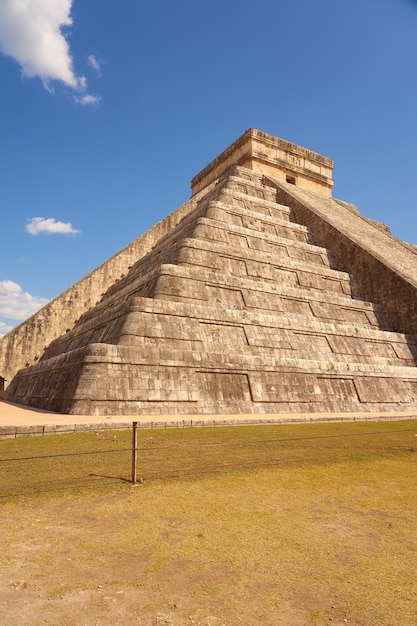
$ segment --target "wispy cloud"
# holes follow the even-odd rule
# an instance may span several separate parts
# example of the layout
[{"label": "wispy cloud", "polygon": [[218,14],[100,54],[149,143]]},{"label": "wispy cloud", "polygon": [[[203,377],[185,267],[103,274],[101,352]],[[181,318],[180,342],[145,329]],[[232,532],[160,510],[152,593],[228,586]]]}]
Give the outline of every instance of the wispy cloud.
[{"label": "wispy cloud", "polygon": [[72,26],[71,11],[73,0],[0,0],[0,51],[16,60],[21,66],[23,75],[27,77],[39,77],[48,91],[53,92],[52,81],[60,81],[69,87],[79,92],[85,92],[87,88],[87,82],[85,76],[77,76],[73,67],[73,60],[68,42],[62,29]]},{"label": "wispy cloud", "polygon": [[102,75],[101,74],[101,61],[94,55],[89,55],[87,58],[88,64],[94,69],[98,76]]},{"label": "wispy cloud", "polygon": [[74,228],[70,222],[66,223],[58,221],[53,218],[33,217],[25,227],[26,232],[34,236],[41,234],[72,234],[74,235],[81,232],[81,231]]},{"label": "wispy cloud", "polygon": [[[33,296],[27,292],[24,292],[20,285],[10,280],[4,280],[0,282],[0,316],[9,319],[23,321],[49,302],[49,299]],[[3,335],[10,330],[11,326],[0,321],[0,334],[3,330]]]}]

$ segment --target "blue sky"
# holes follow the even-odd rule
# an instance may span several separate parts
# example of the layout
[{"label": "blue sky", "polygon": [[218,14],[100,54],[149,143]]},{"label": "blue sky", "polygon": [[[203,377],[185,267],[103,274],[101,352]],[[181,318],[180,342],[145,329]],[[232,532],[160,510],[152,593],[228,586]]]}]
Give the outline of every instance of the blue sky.
[{"label": "blue sky", "polygon": [[259,0],[255,2],[244,0],[147,0],[0,0],[0,168],[0,336],[77,281],[188,199],[191,178],[250,126],[310,148],[335,160],[334,196],[356,204],[364,215],[387,223],[395,236],[417,245],[416,203],[417,91],[417,1],[407,0]]}]

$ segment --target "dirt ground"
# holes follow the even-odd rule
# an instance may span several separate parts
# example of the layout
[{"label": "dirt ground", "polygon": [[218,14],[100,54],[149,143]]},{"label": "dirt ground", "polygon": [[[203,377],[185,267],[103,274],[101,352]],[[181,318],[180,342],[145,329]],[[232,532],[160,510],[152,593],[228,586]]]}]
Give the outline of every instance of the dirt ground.
[{"label": "dirt ground", "polygon": [[[173,626],[232,626],[239,625],[304,626],[332,624],[358,626],[417,626],[417,543],[416,536],[417,506],[407,498],[405,485],[416,488],[415,465],[382,461],[356,464],[354,481],[347,463],[330,468],[316,467],[298,473],[293,469],[274,468],[147,483],[137,487],[105,487],[70,493],[66,492],[7,500],[1,504],[0,623],[10,626],[117,626],[165,624]],[[384,493],[379,489],[383,479]]]},{"label": "dirt ground", "polygon": [[[184,522],[181,518],[168,515],[164,520],[165,531],[159,539],[160,544],[167,543],[174,553],[171,557],[161,554],[162,550],[141,541],[139,524],[126,513],[123,521],[137,528],[130,546],[113,544],[112,535],[117,534],[119,521],[115,515],[92,516],[79,501],[74,504],[54,503],[48,512],[38,505],[31,506],[27,512],[22,512],[17,526],[14,515],[8,519],[14,527],[7,563],[0,576],[1,597],[0,612],[2,623],[10,626],[67,625],[92,626],[115,625],[119,626],[165,624],[180,626],[187,624],[214,626],[241,624],[270,624],[288,626],[307,625],[306,606],[326,606],[333,624],[344,624],[348,611],[337,606],[337,597],[322,598],[322,591],[293,588],[287,600],[275,588],[275,573],[267,581],[263,573],[258,580],[240,573],[240,555],[234,555],[220,566],[182,554],[173,549]],[[188,540],[196,544],[193,550],[205,544],[204,527],[197,524]],[[94,509],[108,508],[110,496],[95,501]],[[304,567],[304,576],[308,576],[308,568]]]},{"label": "dirt ground", "polygon": [[[57,491],[31,496],[4,498],[0,503],[0,623],[9,626],[150,626],[155,624],[213,626],[328,626],[417,626],[417,508],[415,494],[417,487],[416,454],[409,453],[393,457],[297,467],[263,468],[165,480],[152,480],[136,487],[123,484]],[[39,413],[30,416],[23,408],[23,420],[39,419]]]}]

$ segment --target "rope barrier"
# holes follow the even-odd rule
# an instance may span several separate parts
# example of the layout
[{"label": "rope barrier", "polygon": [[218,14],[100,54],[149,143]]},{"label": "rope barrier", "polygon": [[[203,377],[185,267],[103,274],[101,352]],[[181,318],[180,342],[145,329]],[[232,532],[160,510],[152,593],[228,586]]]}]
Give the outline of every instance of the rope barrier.
[{"label": "rope barrier", "polygon": [[[146,473],[148,478],[183,475],[246,467],[262,466],[270,464],[290,464],[294,462],[306,462],[327,460],[331,461],[351,455],[365,452],[369,454],[405,451],[417,451],[408,441],[402,445],[379,446],[375,445],[375,438],[391,435],[401,435],[415,432],[416,428],[407,428],[396,430],[389,430],[302,436],[215,442],[217,441],[201,442],[179,440],[174,444],[137,446],[137,431],[133,422],[133,438],[131,447],[61,453],[57,454],[2,458],[0,463],[27,462],[41,460],[51,460],[75,457],[127,453],[132,453],[131,476],[133,485],[143,482],[142,478],[137,481],[136,463],[139,452],[143,463],[149,453],[169,453],[168,465],[161,459],[157,460],[164,465],[157,469],[149,467]],[[229,462],[214,457],[207,460],[207,467],[197,466],[181,466],[181,454],[189,453],[200,455],[199,451],[223,448],[242,448],[242,456],[237,459],[232,456]],[[367,438],[366,447],[337,447],[314,448],[315,452],[310,455],[304,445],[300,446],[298,455],[291,444],[305,444],[316,441],[335,441],[354,440],[358,442],[361,438]],[[63,485],[73,486],[91,481],[80,476],[68,481],[57,478],[53,481],[56,486]],[[40,476],[41,482],[36,483],[36,478],[33,478],[32,485],[23,486],[24,493],[31,489],[39,491],[45,484]],[[258,446],[257,458],[245,458],[244,448]],[[262,450],[262,446],[270,446],[275,444],[279,447],[274,456],[267,456],[268,450]],[[99,478],[114,481],[126,481],[126,477],[104,476],[96,475],[95,479]],[[22,486],[14,485],[4,488],[8,491],[14,488],[22,493]],[[171,461],[178,464],[178,468],[168,467]],[[178,460],[172,453],[173,449],[178,452]],[[281,456],[278,455],[281,447]],[[50,480],[47,484],[51,486]]]}]

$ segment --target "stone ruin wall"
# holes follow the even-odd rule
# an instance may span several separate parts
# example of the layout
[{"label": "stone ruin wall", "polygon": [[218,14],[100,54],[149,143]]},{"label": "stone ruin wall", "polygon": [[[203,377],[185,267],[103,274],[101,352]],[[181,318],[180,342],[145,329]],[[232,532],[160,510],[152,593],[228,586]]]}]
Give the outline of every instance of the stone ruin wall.
[{"label": "stone ruin wall", "polygon": [[[150,250],[137,261],[125,277],[116,281],[99,303],[84,314],[72,330],[52,343],[39,363],[20,371],[8,389],[9,401],[71,414],[116,415],[230,413],[263,413],[416,409],[417,399],[416,338],[393,333],[377,305],[362,300],[351,275],[336,269],[331,255],[310,240],[315,221],[340,228],[340,237],[355,240],[365,253],[377,252],[385,241],[385,258],[398,271],[412,275],[416,270],[416,257],[406,248],[340,201],[325,199],[289,184],[281,184],[292,209],[277,202],[280,186],[268,183],[266,177],[241,167],[229,175]],[[310,229],[293,221],[298,211],[306,211],[299,221],[309,221]]]},{"label": "stone ruin wall", "polygon": [[[0,339],[0,375],[6,379],[5,388],[18,370],[39,360],[50,343],[73,327],[78,319],[101,299],[102,295],[122,276],[128,272],[130,267],[141,257],[150,251],[159,239],[173,229],[184,216],[196,206],[202,194],[197,194],[192,198],[108,260],[72,286],[29,318]],[[205,193],[211,189],[206,188]]]},{"label": "stone ruin wall", "polygon": [[[316,244],[329,250],[338,269],[354,275],[361,293],[366,300],[379,304],[382,308],[385,316],[394,331],[417,336],[417,251],[411,246],[394,237],[386,227],[363,216],[353,205],[337,200],[328,200],[315,194],[307,194],[293,186],[287,191],[282,184],[270,179],[270,184],[275,184],[277,191],[277,200],[289,206],[295,221],[308,227],[311,238]],[[340,205],[340,210],[335,212],[336,204]]]},{"label": "stone ruin wall", "polygon": [[[383,308],[392,328],[399,332],[417,335],[417,254],[408,246],[366,219],[352,206],[307,189],[272,178],[267,168],[267,175],[263,178],[267,185],[274,188],[275,202],[291,207],[293,220],[309,228],[312,243],[330,250],[337,269],[353,274],[358,281],[362,294],[371,302],[379,303]],[[130,268],[154,248],[157,242],[177,226],[182,219],[196,207],[200,199],[214,190],[218,181],[228,173],[229,163],[222,157],[213,162],[215,166],[206,168],[202,173],[208,186],[199,191],[193,186],[194,195],[189,201],[46,306],[37,313],[0,340],[0,375],[10,381],[16,372],[27,364],[32,365],[41,358],[46,347],[55,339],[71,329],[80,317],[101,300],[103,294],[123,276],[128,273]],[[234,145],[240,157],[244,148],[238,141]],[[315,190],[321,190],[321,173]],[[333,162],[325,160],[326,167]],[[256,156],[252,148],[252,160]]]}]

